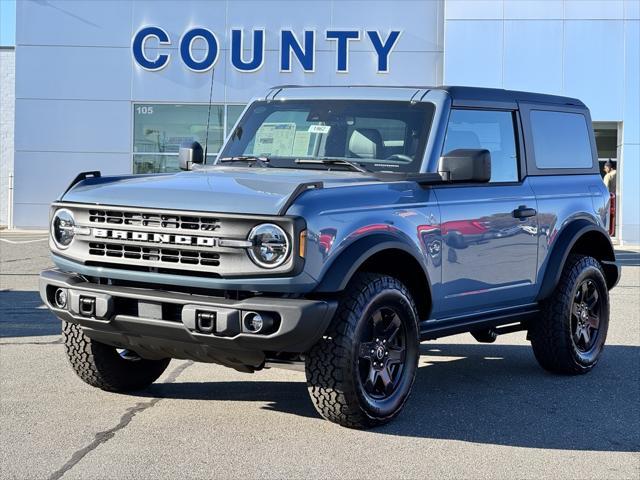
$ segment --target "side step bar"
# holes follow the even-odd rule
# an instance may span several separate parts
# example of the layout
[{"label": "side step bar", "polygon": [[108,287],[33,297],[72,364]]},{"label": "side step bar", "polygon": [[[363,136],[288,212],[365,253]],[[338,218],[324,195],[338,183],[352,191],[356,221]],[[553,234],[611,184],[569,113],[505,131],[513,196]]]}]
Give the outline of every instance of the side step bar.
[{"label": "side step bar", "polygon": [[457,317],[453,317],[442,319],[431,319],[423,321],[419,324],[421,341],[430,340],[452,335],[497,327],[502,328],[495,328],[497,334],[509,333],[526,329],[526,324],[540,313],[538,304],[535,303],[514,308],[502,309],[480,315]]}]

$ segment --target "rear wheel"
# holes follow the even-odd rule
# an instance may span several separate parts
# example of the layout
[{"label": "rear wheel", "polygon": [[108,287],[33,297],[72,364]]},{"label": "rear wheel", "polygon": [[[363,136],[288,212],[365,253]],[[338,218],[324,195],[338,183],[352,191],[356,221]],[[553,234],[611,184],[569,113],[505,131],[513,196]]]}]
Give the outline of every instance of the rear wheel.
[{"label": "rear wheel", "polygon": [[85,382],[90,385],[107,391],[122,392],[141,389],[147,387],[160,377],[169,364],[170,359],[154,360],[143,359],[131,350],[121,349],[95,341],[85,335],[80,326],[63,321],[63,339],[67,356],[75,373]]},{"label": "rear wheel", "polygon": [[605,344],[609,321],[609,301],[607,284],[601,267],[598,261],[592,257],[572,254],[567,260],[558,285],[552,296],[543,303],[543,316],[531,326],[530,337],[535,356],[541,366],[549,371],[568,374],[580,374],[588,372],[597,364]]},{"label": "rear wheel", "polygon": [[410,294],[404,285],[395,278],[377,274],[358,274],[346,290],[331,325],[325,335],[311,350],[306,357],[306,372],[309,393],[316,409],[324,418],[347,427],[364,428],[386,423],[400,412],[408,397],[415,378],[419,354],[419,346],[416,308]]}]

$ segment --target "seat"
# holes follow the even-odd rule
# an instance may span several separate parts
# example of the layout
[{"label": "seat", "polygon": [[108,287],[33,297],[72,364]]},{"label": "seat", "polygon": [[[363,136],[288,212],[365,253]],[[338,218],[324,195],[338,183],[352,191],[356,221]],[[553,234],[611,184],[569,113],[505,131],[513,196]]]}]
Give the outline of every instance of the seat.
[{"label": "seat", "polygon": [[381,134],[377,129],[365,128],[358,128],[353,130],[349,140],[348,148],[350,157],[363,158],[381,158],[384,146]]}]

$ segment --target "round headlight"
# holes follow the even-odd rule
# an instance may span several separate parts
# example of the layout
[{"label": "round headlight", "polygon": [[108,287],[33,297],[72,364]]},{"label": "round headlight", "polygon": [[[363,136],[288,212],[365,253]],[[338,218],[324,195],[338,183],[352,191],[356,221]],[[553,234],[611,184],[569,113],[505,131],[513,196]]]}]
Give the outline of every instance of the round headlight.
[{"label": "round headlight", "polygon": [[253,244],[248,250],[250,258],[259,266],[263,268],[275,268],[281,265],[287,258],[290,252],[290,245],[289,240],[284,230],[278,226],[273,224],[262,224],[253,228],[250,233],[248,239]]},{"label": "round headlight", "polygon": [[61,209],[56,211],[52,219],[51,232],[55,243],[60,249],[64,249],[68,247],[73,240],[75,232],[75,220],[71,211],[65,209]]}]

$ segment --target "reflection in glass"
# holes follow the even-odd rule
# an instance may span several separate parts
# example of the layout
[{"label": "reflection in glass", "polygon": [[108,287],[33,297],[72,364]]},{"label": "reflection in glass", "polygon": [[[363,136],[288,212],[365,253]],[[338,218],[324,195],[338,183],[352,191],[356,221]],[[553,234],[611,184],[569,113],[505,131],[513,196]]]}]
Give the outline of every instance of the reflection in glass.
[{"label": "reflection in glass", "polygon": [[[208,106],[204,105],[144,104],[134,105],[134,153],[177,153],[181,144],[186,142],[197,141],[204,145],[206,133]],[[222,145],[224,133],[224,105],[212,105],[209,127],[208,146],[208,151],[217,152]]]},{"label": "reflection in glass", "polygon": [[211,105],[207,140],[207,118],[209,111],[208,105],[169,104],[134,104],[133,173],[158,173],[179,171],[177,154],[182,143],[197,141],[204,146],[206,138],[208,143],[207,154],[209,163],[214,160],[224,141],[225,132],[232,127],[245,107],[241,105],[227,105],[226,124],[225,129],[225,105]]}]

